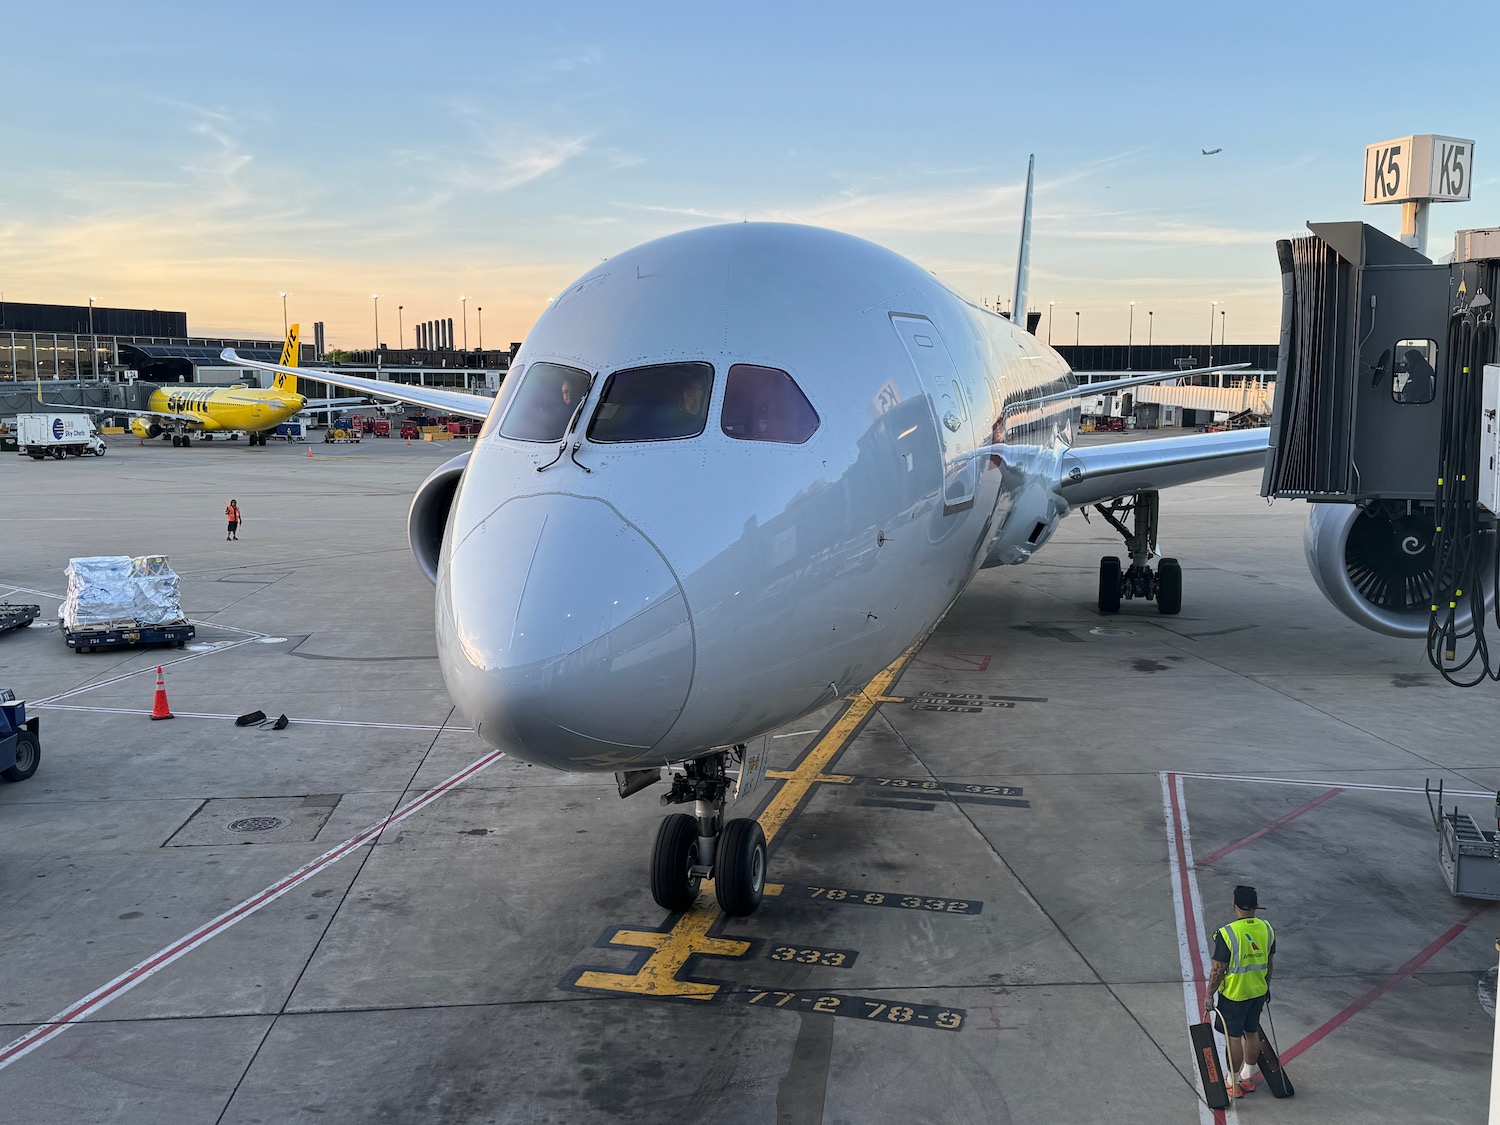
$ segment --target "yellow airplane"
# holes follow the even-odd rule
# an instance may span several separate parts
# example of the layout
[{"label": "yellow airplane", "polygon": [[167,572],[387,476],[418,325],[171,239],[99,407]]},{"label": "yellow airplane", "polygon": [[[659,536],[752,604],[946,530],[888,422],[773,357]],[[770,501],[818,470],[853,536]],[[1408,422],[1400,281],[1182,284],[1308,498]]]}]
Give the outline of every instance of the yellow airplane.
[{"label": "yellow airplane", "polygon": [[[297,375],[278,371],[272,387],[264,389],[239,386],[220,388],[154,389],[144,410],[42,404],[70,411],[85,411],[98,414],[131,416],[130,431],[140,438],[170,437],[174,447],[189,447],[192,436],[234,431],[246,431],[251,446],[266,444],[268,433],[303,409],[309,401],[297,391]],[[298,367],[300,324],[290,325],[283,348],[281,367]],[[38,382],[38,401],[42,399]]]}]

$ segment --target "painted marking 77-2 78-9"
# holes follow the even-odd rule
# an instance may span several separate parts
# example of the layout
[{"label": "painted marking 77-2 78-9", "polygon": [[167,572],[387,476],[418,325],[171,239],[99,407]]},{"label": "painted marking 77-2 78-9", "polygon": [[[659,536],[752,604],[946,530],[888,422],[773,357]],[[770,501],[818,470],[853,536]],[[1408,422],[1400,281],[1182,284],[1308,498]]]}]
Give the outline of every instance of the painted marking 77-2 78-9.
[{"label": "painted marking 77-2 78-9", "polygon": [[810,992],[749,988],[738,996],[744,1004],[863,1019],[892,1024],[956,1031],[962,1028],[966,1015],[965,1010],[931,1005],[906,1004],[866,997]]}]

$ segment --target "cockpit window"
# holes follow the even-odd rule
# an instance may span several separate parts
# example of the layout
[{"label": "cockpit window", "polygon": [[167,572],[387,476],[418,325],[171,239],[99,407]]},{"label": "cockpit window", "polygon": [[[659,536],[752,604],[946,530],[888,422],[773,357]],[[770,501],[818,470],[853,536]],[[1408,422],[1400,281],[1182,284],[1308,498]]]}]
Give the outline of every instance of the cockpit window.
[{"label": "cockpit window", "polygon": [[587,372],[567,366],[546,362],[534,362],[527,368],[501,423],[499,433],[505,437],[525,441],[548,442],[561,440],[574,413],[588,390],[590,378]]},{"label": "cockpit window", "polygon": [[820,424],[819,416],[791,376],[783,370],[739,363],[729,369],[720,425],[724,434],[736,439],[799,444],[809,440]]},{"label": "cockpit window", "polygon": [[601,443],[653,441],[687,438],[701,434],[705,428],[713,382],[713,367],[704,362],[682,362],[646,366],[614,372],[608,377],[587,433],[589,441]]},{"label": "cockpit window", "polygon": [[509,407],[506,383],[514,385],[518,384],[525,369],[524,363],[508,371],[505,375],[500,389],[480,431],[479,438],[484,439],[494,430],[500,418]]}]

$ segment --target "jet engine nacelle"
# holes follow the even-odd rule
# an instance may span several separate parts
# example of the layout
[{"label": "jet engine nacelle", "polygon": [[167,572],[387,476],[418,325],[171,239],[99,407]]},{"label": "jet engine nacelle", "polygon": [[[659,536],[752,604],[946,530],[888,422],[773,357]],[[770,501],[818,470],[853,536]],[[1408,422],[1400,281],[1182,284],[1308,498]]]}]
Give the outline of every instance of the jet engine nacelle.
[{"label": "jet engine nacelle", "polygon": [[[1304,549],[1314,579],[1327,599],[1350,619],[1371,630],[1398,637],[1425,638],[1428,634],[1435,574],[1434,522],[1431,510],[1398,503],[1375,504],[1365,508],[1351,504],[1313,504],[1304,535]],[[1459,621],[1462,628],[1470,621],[1471,607],[1460,604]],[[1479,572],[1488,576],[1492,571],[1492,562],[1483,561]],[[1486,600],[1493,606],[1494,590],[1490,590]]]},{"label": "jet engine nacelle", "polygon": [[155,438],[161,435],[162,429],[157,423],[138,417],[133,419],[130,424],[130,429],[133,435],[142,439]]},{"label": "jet engine nacelle", "polygon": [[446,526],[460,482],[471,454],[467,452],[450,460],[431,473],[417,490],[408,513],[408,536],[410,547],[419,566],[430,582],[436,584],[439,559]]}]

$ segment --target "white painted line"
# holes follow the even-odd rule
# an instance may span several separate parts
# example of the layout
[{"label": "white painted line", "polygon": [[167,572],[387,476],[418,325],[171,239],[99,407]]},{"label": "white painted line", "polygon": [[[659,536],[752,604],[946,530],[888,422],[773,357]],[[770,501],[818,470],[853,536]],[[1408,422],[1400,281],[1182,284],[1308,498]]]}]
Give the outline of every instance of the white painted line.
[{"label": "white painted line", "polygon": [[[1422,794],[1427,791],[1419,787],[1372,784],[1343,781],[1333,781],[1310,778],[1283,778],[1262,776],[1183,772],[1177,777],[1207,780],[1231,781],[1246,783],[1298,786],[1310,786],[1408,794]],[[1444,796],[1496,798],[1495,791],[1477,791],[1445,789]]]},{"label": "white painted line", "polygon": [[348,855],[392,825],[402,821],[506,755],[497,750],[483,756],[433,789],[287,876],[142,961],[9,1044],[0,1049],[0,1071],[58,1035],[86,1019],[189,952],[212,939]]},{"label": "white painted line", "polygon": [[[1162,793],[1186,1020],[1189,1025],[1201,1022],[1207,998],[1200,994],[1200,986],[1206,983],[1209,954],[1202,937],[1201,904],[1194,866],[1191,842],[1186,820],[1186,808],[1181,776],[1162,772],[1160,776]],[[1200,1097],[1198,1107],[1200,1125],[1214,1125],[1217,1121],[1238,1120],[1233,1101],[1228,1112],[1211,1110]],[[1196,1059],[1189,1073],[1195,1091],[1199,1088]],[[1222,1038],[1216,1031],[1216,1041],[1220,1046],[1221,1058],[1227,1058]]]},{"label": "white painted line", "polygon": [[[408,724],[297,718],[289,718],[289,723],[363,729],[382,729],[423,732],[436,732],[455,728],[439,724]],[[51,703],[33,705],[38,709],[91,713],[133,715],[143,716],[152,714],[150,709],[98,707]],[[232,720],[238,717],[232,714],[206,713],[190,713],[176,710],[174,717],[219,720]]]},{"label": "white painted line", "polygon": [[153,673],[157,667],[168,668],[186,662],[200,659],[254,642],[256,638],[252,636],[238,641],[234,641],[209,651],[167,660],[104,680],[84,685],[66,692],[37,701],[34,705],[39,707],[118,683],[140,675]]}]

